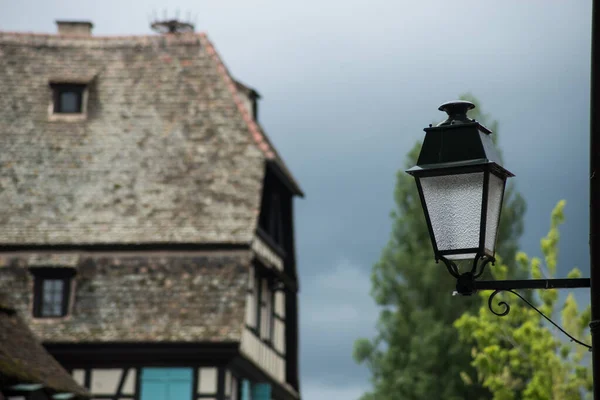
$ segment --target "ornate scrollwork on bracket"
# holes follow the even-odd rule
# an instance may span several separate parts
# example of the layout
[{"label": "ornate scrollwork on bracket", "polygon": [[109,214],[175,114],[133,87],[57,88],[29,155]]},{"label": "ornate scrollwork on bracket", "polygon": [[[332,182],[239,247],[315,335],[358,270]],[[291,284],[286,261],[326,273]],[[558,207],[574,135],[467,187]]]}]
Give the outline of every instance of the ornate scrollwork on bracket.
[{"label": "ornate scrollwork on bracket", "polygon": [[[442,256],[438,257],[445,265],[449,272],[457,281],[455,294],[467,295],[471,295],[475,293],[479,290],[493,290],[488,300],[488,308],[495,315],[501,317],[508,315],[511,309],[510,305],[505,301],[501,300],[494,305],[494,299],[500,292],[508,292],[518,297],[540,315],[573,341],[587,348],[591,351],[591,346],[578,340],[569,334],[557,324],[544,314],[529,301],[513,289],[543,289],[566,288],[589,287],[590,283],[588,279],[524,280],[504,281],[479,281],[476,279],[483,275],[486,266],[490,263],[494,264],[495,258],[485,255],[477,255],[473,261],[472,268],[468,271],[460,272],[457,263]],[[499,312],[497,307],[502,308]]]},{"label": "ornate scrollwork on bracket", "polygon": [[592,350],[592,346],[582,342],[572,336],[563,329],[543,313],[536,307],[530,302],[522,296],[517,292],[513,290],[507,289],[499,289],[493,291],[488,300],[488,307],[493,314],[502,317],[508,315],[510,311],[510,306],[507,302],[503,301],[498,301],[497,306],[503,307],[503,311],[499,312],[494,310],[493,305],[493,300],[499,293],[504,292],[508,292],[518,297],[530,307],[564,334],[568,337],[574,342],[587,348],[591,351]]}]

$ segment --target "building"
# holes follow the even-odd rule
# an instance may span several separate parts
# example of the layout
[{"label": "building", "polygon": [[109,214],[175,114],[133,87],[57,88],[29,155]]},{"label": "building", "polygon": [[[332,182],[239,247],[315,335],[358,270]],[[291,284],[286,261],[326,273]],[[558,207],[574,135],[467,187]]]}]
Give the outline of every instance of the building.
[{"label": "building", "polygon": [[0,290],[6,290],[19,312],[52,355],[96,398],[154,400],[181,399],[256,400],[288,400],[300,398],[298,374],[298,288],[294,248],[293,199],[303,193],[257,121],[259,93],[233,79],[205,34],[192,32],[189,25],[173,21],[155,23],[166,33],[146,36],[95,37],[90,22],[58,21],[58,35],[0,32],[0,249]]},{"label": "building", "polygon": [[77,383],[43,347],[36,339],[27,326],[17,314],[15,308],[6,300],[6,296],[0,293],[0,400],[48,400],[85,399],[89,398],[89,393]]}]

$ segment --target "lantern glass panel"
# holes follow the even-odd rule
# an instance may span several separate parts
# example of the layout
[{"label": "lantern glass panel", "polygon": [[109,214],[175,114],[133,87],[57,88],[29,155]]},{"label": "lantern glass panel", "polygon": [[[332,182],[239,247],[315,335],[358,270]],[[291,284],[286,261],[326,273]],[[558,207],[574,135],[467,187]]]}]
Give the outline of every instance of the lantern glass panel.
[{"label": "lantern glass panel", "polygon": [[505,180],[490,172],[488,184],[488,194],[486,218],[485,247],[486,251],[490,253],[490,255],[494,255],[502,203],[503,196],[504,192]]},{"label": "lantern glass panel", "polygon": [[[482,205],[484,172],[476,172],[451,175],[421,177],[420,181],[438,251],[469,249],[479,248],[480,240],[480,228]],[[473,258],[475,254],[452,254],[446,258],[461,259]]]}]

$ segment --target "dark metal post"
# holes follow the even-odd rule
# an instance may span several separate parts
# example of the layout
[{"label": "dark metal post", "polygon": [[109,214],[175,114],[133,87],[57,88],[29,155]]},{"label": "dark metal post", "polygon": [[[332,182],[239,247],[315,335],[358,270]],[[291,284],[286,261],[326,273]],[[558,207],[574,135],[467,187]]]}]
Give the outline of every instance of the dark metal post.
[{"label": "dark metal post", "polygon": [[594,399],[600,400],[600,82],[597,71],[600,67],[600,58],[599,37],[600,33],[598,12],[600,12],[597,1],[593,1],[592,10],[591,65],[590,119],[590,242],[590,265],[591,287],[591,307],[592,321],[590,325],[592,338],[592,352]]}]

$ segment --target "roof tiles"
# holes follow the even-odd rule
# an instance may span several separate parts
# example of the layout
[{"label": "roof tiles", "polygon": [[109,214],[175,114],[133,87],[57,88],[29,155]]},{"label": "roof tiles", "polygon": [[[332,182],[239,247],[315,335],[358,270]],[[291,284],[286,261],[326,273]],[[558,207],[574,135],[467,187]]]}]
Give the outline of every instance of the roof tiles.
[{"label": "roof tiles", "polygon": [[[0,33],[0,118],[0,147],[0,244],[250,243],[255,231],[266,159],[284,165],[264,133],[241,104],[234,83],[213,47],[204,34],[101,38],[95,37],[80,38],[8,33]],[[48,117],[52,96],[49,81],[88,80],[87,118],[83,121],[56,121]]]},{"label": "roof tiles", "polygon": [[18,305],[20,312],[25,315],[32,330],[46,342],[232,342],[240,341],[245,319],[248,273],[252,255],[249,251],[208,252],[204,254],[100,255],[81,254],[77,265],[73,296],[68,316],[62,318],[38,319],[30,317],[33,292],[33,277],[27,270],[28,257],[4,256],[1,261],[0,278],[3,287],[10,288],[13,303]]},{"label": "roof tiles", "polygon": [[0,299],[0,379],[1,383],[33,383],[42,384],[46,390],[62,393],[73,393],[79,398],[89,398],[89,393],[75,382],[72,378],[60,365],[43,347],[37,340],[19,315],[6,307],[6,300]]}]

